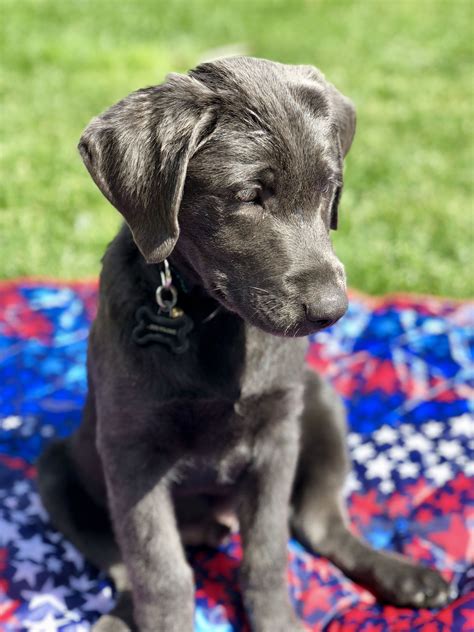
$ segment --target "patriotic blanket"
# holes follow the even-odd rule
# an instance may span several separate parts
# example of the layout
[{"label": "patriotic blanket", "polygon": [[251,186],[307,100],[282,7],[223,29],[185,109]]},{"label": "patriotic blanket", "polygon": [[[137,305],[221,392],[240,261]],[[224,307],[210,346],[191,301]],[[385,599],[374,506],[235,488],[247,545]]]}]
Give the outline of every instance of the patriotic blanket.
[{"label": "patriotic blanket", "polygon": [[[354,466],[346,489],[354,528],[376,547],[402,552],[424,564],[437,567],[459,592],[455,601],[442,610],[399,609],[377,603],[372,594],[348,579],[327,560],[311,554],[293,539],[288,545],[288,583],[295,609],[311,631],[422,631],[429,632],[474,630],[474,511],[473,332],[473,305],[436,298],[398,297],[373,299],[353,294],[348,314],[336,326],[313,337],[308,351],[308,364],[326,375],[346,401],[350,428],[349,446]],[[114,604],[114,590],[108,579],[83,559],[80,553],[53,528],[38,496],[34,463],[46,442],[69,434],[79,424],[86,388],[85,362],[88,330],[96,305],[96,284],[21,281],[0,283],[0,631],[84,632]],[[238,568],[242,553],[238,535],[219,550],[196,548],[188,551],[197,582],[195,628],[197,632],[232,632],[248,630],[238,586]]]}]

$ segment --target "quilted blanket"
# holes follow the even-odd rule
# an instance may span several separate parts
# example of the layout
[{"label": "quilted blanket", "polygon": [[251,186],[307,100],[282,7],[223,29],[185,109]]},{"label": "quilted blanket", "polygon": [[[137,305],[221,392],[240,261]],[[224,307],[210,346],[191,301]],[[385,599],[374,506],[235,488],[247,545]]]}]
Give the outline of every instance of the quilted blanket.
[{"label": "quilted blanket", "polygon": [[[392,297],[373,299],[353,294],[348,314],[334,328],[320,333],[309,342],[308,363],[327,376],[346,401],[350,430],[348,439],[354,470],[348,482],[347,493],[354,528],[376,547],[402,552],[421,563],[437,567],[455,586],[459,596],[443,610],[399,609],[377,603],[371,593],[352,582],[326,560],[311,554],[293,539],[288,546],[288,584],[296,610],[311,631],[474,631],[474,514],[473,344],[473,306],[467,303],[424,297]],[[54,437],[69,435],[79,422],[86,389],[85,362],[88,330],[96,305],[96,284],[21,281],[0,283],[0,631],[86,632],[97,618],[113,606],[114,592],[109,580],[84,560],[80,553],[53,528],[38,496],[34,462],[44,445]],[[238,586],[238,569],[241,552],[238,535],[219,550],[196,548],[187,552],[197,578],[195,627],[198,632],[228,632],[248,630]]]}]

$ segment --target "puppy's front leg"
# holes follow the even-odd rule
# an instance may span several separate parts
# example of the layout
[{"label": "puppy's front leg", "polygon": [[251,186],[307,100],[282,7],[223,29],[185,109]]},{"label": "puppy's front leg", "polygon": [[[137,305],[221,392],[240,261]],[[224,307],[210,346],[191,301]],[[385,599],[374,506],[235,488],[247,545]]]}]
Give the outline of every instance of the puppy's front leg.
[{"label": "puppy's front leg", "polygon": [[133,597],[135,621],[140,632],[189,632],[193,630],[194,590],[191,570],[186,561],[176,523],[173,505],[168,486],[170,467],[169,458],[130,437],[119,441],[104,440],[98,444],[103,462],[107,485],[109,503],[115,532],[129,574]]},{"label": "puppy's front leg", "polygon": [[260,445],[256,447],[256,460],[244,483],[243,493],[239,511],[239,516],[243,546],[243,561],[241,571],[241,581],[244,600],[254,632],[299,632],[304,630],[303,624],[298,621],[290,602],[287,581],[287,553],[289,500],[297,458],[298,446],[298,421],[293,418],[277,423],[264,438]]}]

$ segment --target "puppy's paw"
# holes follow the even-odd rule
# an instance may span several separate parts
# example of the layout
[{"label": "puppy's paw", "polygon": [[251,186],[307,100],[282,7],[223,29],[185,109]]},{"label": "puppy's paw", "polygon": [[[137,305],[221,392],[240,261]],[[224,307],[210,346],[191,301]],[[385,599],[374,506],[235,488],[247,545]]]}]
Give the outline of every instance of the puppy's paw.
[{"label": "puppy's paw", "polygon": [[372,587],[380,599],[395,605],[405,607],[428,608],[436,608],[445,607],[454,596],[453,592],[449,585],[437,571],[421,566],[415,565],[397,556],[386,555],[383,559],[379,558],[374,566],[374,573]]},{"label": "puppy's paw", "polygon": [[127,625],[123,620],[115,616],[111,615],[104,615],[94,624],[92,628],[92,632],[132,632],[132,628]]},{"label": "puppy's paw", "polygon": [[267,617],[264,619],[259,621],[255,621],[252,629],[256,632],[308,632],[308,628],[304,624],[292,611],[288,615],[284,614],[275,618],[273,617]]}]

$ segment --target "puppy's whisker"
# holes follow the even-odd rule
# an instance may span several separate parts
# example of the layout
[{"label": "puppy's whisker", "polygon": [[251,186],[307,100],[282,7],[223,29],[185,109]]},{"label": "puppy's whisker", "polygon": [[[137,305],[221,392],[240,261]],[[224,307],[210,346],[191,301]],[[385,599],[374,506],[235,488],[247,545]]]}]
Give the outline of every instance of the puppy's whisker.
[{"label": "puppy's whisker", "polygon": [[270,294],[272,293],[268,290],[263,288],[252,286],[250,286],[250,289],[253,289],[262,292]]}]

